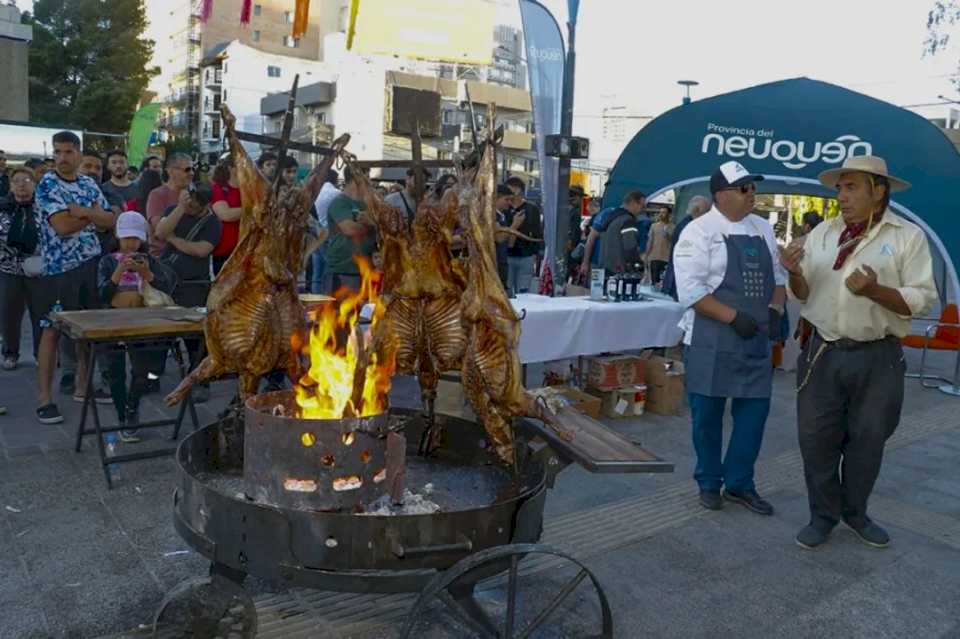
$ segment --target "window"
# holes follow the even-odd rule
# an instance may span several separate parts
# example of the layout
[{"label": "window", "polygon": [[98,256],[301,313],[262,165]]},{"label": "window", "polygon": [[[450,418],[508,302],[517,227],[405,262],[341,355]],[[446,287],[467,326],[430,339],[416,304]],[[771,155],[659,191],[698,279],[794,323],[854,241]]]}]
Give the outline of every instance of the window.
[{"label": "window", "polygon": [[222,101],[225,102],[227,101],[227,92],[225,88],[222,92]]},{"label": "window", "polygon": [[325,123],[326,119],[326,113],[324,112],[320,112],[316,114],[317,122],[321,124]]},{"label": "window", "polygon": [[292,24],[293,22],[293,13],[288,11],[283,13],[283,23],[286,24]]},{"label": "window", "polygon": [[228,69],[227,64],[225,61],[222,66],[222,72],[225,73],[226,73]]},{"label": "window", "polygon": [[284,36],[284,45],[289,48],[298,48],[300,40],[299,38],[295,38],[291,36]]},{"label": "window", "polygon": [[277,66],[268,66],[267,71],[268,77],[272,77],[277,78],[281,77],[281,68]]},{"label": "window", "polygon": [[261,32],[258,30],[254,30],[252,33],[252,41],[255,42],[259,42],[261,37]]},{"label": "window", "polygon": [[262,14],[262,5],[258,4],[255,4],[253,8],[253,15],[256,16],[261,16]]}]

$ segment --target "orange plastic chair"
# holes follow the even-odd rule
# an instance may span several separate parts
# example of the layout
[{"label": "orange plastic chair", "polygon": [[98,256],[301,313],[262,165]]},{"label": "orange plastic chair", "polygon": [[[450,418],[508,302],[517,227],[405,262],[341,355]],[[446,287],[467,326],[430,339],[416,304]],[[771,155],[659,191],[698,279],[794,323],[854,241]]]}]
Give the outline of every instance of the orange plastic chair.
[{"label": "orange plastic chair", "polygon": [[[928,327],[924,335],[908,335],[902,339],[903,346],[913,348],[922,349],[920,368],[919,373],[907,374],[907,377],[920,379],[923,388],[939,388],[946,393],[960,395],[960,315],[957,304],[951,304],[944,307],[938,322]],[[952,351],[957,351],[957,363],[953,380],[941,377],[924,374],[927,350]],[[945,386],[938,384],[927,384],[928,380],[943,382],[950,386]]]}]

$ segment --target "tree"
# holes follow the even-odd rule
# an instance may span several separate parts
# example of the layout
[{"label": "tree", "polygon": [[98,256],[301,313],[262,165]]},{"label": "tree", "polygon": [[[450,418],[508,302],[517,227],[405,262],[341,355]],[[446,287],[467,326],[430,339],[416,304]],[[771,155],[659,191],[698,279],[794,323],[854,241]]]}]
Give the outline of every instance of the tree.
[{"label": "tree", "polygon": [[[928,36],[924,44],[925,54],[934,55],[946,48],[950,41],[952,28],[960,23],[960,0],[937,0],[928,14],[927,28]],[[954,78],[952,81],[955,87],[960,91],[960,78]]]},{"label": "tree", "polygon": [[36,0],[33,15],[25,14],[25,20],[34,26],[34,39],[30,48],[30,119],[37,123],[66,124],[90,130],[117,133],[126,132],[143,93],[156,70],[147,68],[153,51],[153,42],[142,38],[146,25],[143,0]]}]

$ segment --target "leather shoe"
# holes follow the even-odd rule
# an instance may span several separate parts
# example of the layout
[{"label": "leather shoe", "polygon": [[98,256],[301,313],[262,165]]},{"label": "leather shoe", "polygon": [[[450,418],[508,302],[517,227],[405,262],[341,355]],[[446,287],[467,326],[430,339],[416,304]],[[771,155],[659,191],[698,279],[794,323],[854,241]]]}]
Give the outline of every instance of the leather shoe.
[{"label": "leather shoe", "polygon": [[867,517],[864,524],[860,526],[856,526],[844,518],[843,523],[865,544],[874,548],[885,548],[889,546],[890,542],[890,535],[882,528]]},{"label": "leather shoe", "polygon": [[701,490],[699,494],[700,505],[709,510],[722,510],[723,506],[723,502],[719,491]]},{"label": "leather shoe", "polygon": [[826,529],[821,526],[817,526],[811,523],[798,532],[795,538],[797,545],[808,550],[813,550],[827,542],[833,527]]},{"label": "leather shoe", "polygon": [[774,508],[770,503],[760,497],[756,490],[753,489],[741,491],[735,491],[725,488],[723,492],[723,497],[728,500],[736,503],[740,503],[752,511],[762,515],[769,516],[774,513]]}]

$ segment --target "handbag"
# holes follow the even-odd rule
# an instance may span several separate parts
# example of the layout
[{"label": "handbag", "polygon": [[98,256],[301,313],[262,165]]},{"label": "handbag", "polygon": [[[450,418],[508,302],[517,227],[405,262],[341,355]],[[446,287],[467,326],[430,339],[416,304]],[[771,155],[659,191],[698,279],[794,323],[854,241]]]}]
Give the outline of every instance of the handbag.
[{"label": "handbag", "polygon": [[161,307],[176,306],[176,304],[170,295],[154,287],[141,278],[139,286],[139,294],[145,307]]}]

